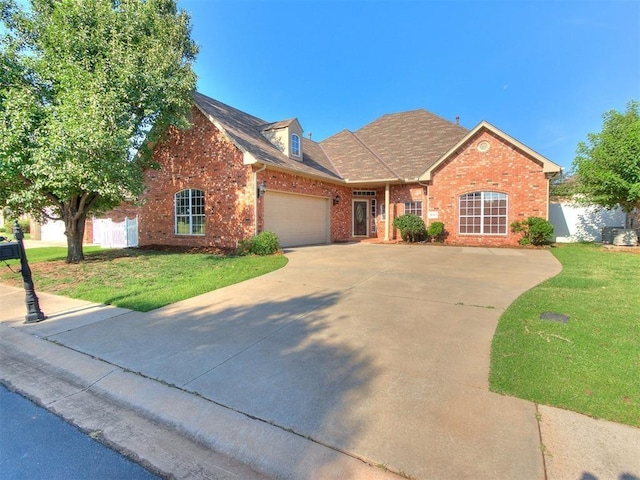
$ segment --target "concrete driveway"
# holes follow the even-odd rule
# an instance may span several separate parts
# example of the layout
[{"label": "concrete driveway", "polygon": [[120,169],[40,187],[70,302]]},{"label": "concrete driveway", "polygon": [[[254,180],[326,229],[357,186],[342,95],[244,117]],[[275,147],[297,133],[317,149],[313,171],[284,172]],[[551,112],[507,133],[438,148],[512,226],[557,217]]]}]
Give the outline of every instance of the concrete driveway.
[{"label": "concrete driveway", "polygon": [[[67,317],[26,327],[41,336],[132,371],[166,382],[354,457],[417,478],[545,478],[535,404],[489,392],[487,381],[491,340],[500,314],[521,293],[559,272],[562,267],[548,251],[480,248],[360,244],[348,244],[288,249],[289,264],[279,271],[148,313],[120,311],[114,316],[83,321]],[[299,468],[304,469],[304,458],[298,458]]]}]

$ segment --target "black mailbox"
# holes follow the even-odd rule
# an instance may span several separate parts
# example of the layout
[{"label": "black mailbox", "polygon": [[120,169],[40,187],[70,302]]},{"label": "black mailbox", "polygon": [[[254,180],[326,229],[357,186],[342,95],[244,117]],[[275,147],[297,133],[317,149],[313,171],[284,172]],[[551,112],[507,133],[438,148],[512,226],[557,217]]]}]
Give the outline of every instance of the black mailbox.
[{"label": "black mailbox", "polygon": [[21,264],[20,273],[22,274],[25,293],[25,301],[27,309],[27,314],[25,318],[25,323],[39,322],[47,318],[45,314],[41,311],[38,298],[36,295],[31,273],[23,243],[24,235],[17,221],[14,221],[13,232],[16,242],[4,242],[5,238],[0,236],[0,260],[19,259]]},{"label": "black mailbox", "polygon": [[17,242],[2,242],[0,245],[0,260],[20,259],[21,257],[19,246]]}]

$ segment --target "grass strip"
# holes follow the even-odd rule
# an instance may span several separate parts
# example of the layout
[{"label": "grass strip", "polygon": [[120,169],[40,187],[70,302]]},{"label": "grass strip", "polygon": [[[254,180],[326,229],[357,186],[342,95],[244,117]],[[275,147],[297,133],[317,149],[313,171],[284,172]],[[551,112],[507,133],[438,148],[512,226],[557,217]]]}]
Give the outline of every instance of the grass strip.
[{"label": "grass strip", "polygon": [[[204,254],[172,253],[132,249],[108,250],[85,248],[86,261],[78,264],[65,264],[66,248],[60,247],[28,249],[27,254],[32,270],[37,292],[46,292],[145,312],[220,288],[253,278],[283,267],[287,262],[286,257],[280,255],[232,257]],[[1,282],[17,286],[22,286],[21,276],[7,270],[0,275]],[[10,261],[14,270],[20,266]]]},{"label": "grass strip", "polygon": [[[591,416],[640,427],[640,254],[609,251],[598,245],[584,244],[565,244],[553,248],[552,252],[564,266],[562,272],[519,297],[501,316],[493,341],[491,354],[490,387],[492,391],[515,396],[542,404],[564,408]],[[546,312],[563,314],[569,317],[568,323],[540,319],[540,315]]]}]

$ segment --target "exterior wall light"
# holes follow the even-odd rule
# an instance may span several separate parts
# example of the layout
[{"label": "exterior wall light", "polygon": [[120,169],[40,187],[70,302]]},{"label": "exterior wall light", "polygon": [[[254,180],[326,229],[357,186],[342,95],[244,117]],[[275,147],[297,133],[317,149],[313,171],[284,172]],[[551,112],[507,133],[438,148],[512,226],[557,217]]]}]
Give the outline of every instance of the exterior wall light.
[{"label": "exterior wall light", "polygon": [[257,196],[258,198],[265,195],[266,189],[266,181],[262,181],[262,182],[258,187],[257,192]]},{"label": "exterior wall light", "polygon": [[333,205],[337,205],[340,201],[340,197],[341,196],[337,195],[333,198]]}]

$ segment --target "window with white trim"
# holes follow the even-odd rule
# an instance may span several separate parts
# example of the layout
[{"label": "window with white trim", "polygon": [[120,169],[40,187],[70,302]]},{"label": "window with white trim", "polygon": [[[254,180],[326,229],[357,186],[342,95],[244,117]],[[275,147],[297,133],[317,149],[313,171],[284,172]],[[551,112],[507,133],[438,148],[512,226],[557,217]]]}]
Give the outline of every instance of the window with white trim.
[{"label": "window with white trim", "polygon": [[174,198],[175,208],[175,233],[179,235],[204,235],[204,224],[205,220],[204,209],[204,191],[195,189],[186,189],[176,193]]},{"label": "window with white trim", "polygon": [[374,198],[377,194],[378,193],[374,190],[352,190],[352,195],[355,196],[374,196]]},{"label": "window with white trim", "polygon": [[472,192],[459,196],[459,234],[507,235],[507,226],[508,196],[503,193],[487,191],[488,192]]},{"label": "window with white trim", "polygon": [[382,222],[386,222],[386,207],[385,203],[381,203],[380,208],[380,219]]},{"label": "window with white trim", "polygon": [[422,203],[421,201],[419,202],[405,202],[404,205],[404,214],[413,214],[422,217]]},{"label": "window with white trim", "polygon": [[296,134],[292,134],[291,137],[291,155],[299,157],[300,155],[300,137]]}]

